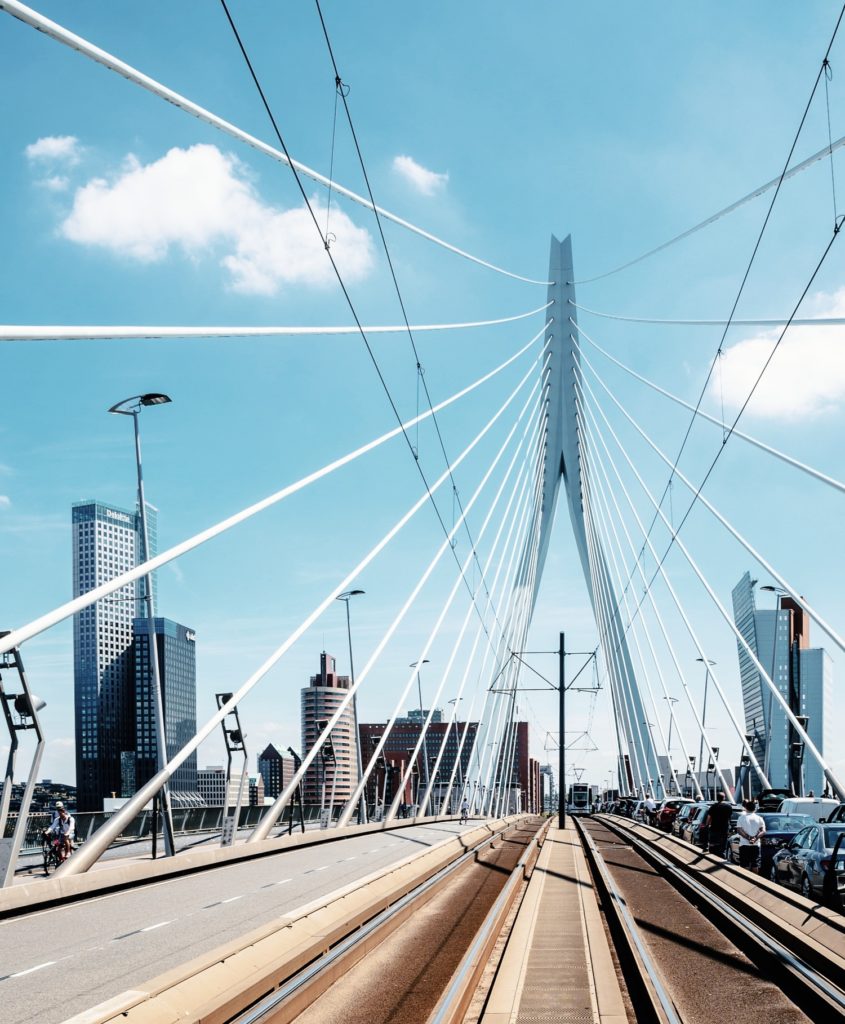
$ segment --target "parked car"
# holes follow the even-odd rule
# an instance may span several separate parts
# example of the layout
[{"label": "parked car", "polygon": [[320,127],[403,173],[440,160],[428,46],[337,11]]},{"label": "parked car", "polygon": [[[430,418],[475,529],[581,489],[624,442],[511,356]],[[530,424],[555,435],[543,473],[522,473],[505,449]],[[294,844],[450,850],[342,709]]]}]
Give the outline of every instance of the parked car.
[{"label": "parked car", "polygon": [[680,837],[686,841],[694,845],[700,845],[702,841],[701,834],[701,829],[707,813],[712,803],[711,801],[701,801],[694,804],[691,810],[686,817],[681,828]]},{"label": "parked car", "polygon": [[827,817],[827,823],[845,822],[845,803],[840,803]]},{"label": "parked car", "polygon": [[695,803],[691,799],[683,798],[670,798],[665,801],[659,810],[656,817],[658,827],[667,832],[671,832],[673,823],[681,808],[688,804]]},{"label": "parked car", "polygon": [[672,823],[672,833],[677,836],[681,836],[684,827],[689,816],[694,813],[698,805],[697,801],[690,801],[682,805],[679,809]]},{"label": "parked car", "polygon": [[832,798],[805,797],[801,798],[791,797],[782,801],[778,809],[779,813],[805,814],[819,822],[827,820],[830,814],[834,813],[838,808],[839,802]]},{"label": "parked car", "polygon": [[[760,873],[766,877],[770,875],[772,858],[780,849],[788,845],[793,838],[803,829],[815,823],[809,816],[801,814],[786,814],[763,812],[761,816],[765,822],[766,832],[761,843]],[[727,858],[732,863],[739,864],[740,836],[735,832],[728,837]]]},{"label": "parked car", "polygon": [[834,878],[837,898],[841,901],[845,886],[845,848],[840,848],[833,862],[833,850],[837,843],[837,839],[845,830],[845,824],[834,825],[814,823],[798,832],[791,841],[773,856],[769,872],[770,880],[798,889],[806,898],[813,899],[820,897],[825,890],[825,877]]}]

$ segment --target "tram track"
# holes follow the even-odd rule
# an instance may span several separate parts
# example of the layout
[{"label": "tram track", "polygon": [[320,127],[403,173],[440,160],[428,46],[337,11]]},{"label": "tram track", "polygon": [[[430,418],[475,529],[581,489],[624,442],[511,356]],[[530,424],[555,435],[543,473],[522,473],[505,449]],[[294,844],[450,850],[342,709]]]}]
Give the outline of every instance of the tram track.
[{"label": "tram track", "polygon": [[494,924],[504,913],[528,869],[542,820],[530,819],[474,848],[351,935],[272,994],[230,1020],[232,1024],[280,1024],[295,1020],[301,1024],[381,1024],[420,1024],[434,1015],[441,1021],[462,1019],[462,1008],[474,989],[477,976],[486,961],[486,938],[496,939]]},{"label": "tram track", "polygon": [[620,823],[605,818],[576,821],[615,944],[625,980],[637,1010],[637,1020],[676,1024],[705,1024],[763,1011],[767,1024],[845,1020],[845,993],[840,986],[839,958],[832,954],[827,971],[822,957],[805,959],[806,943],[801,931],[783,926],[766,930],[761,925],[760,908],[755,905],[753,887],[745,899],[747,914],[741,900],[725,900],[714,889],[705,873],[691,869]]}]

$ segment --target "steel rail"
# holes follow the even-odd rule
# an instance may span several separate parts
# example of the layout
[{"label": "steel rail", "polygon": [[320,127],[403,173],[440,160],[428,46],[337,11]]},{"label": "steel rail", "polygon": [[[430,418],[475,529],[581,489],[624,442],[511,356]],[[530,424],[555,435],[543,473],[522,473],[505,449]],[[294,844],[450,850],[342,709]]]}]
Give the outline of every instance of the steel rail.
[{"label": "steel rail", "polygon": [[[230,1019],[229,1024],[255,1024],[272,1019],[273,1015],[286,1000],[307,988],[326,970],[386,926],[393,919],[412,904],[435,889],[480,852],[517,826],[512,823],[502,827],[469,849],[454,861],[438,871],[428,879],[414,888],[360,927],[352,934],[341,940],[322,957],[289,979],[276,991],[262,1001]],[[520,869],[520,862],[513,871]]]},{"label": "steel rail", "polygon": [[[785,944],[763,930],[760,924],[731,905],[641,838],[633,835],[617,823],[602,816],[600,823],[621,838],[645,859],[654,865],[680,889],[692,892],[709,910],[719,915],[742,936],[742,941],[757,950],[761,950],[770,957],[793,978],[810,997],[813,1004],[810,1008],[800,1007],[807,1012],[819,1011],[820,1004],[829,1010],[834,1009],[845,1017],[845,992],[808,964]],[[777,984],[784,988],[779,978]],[[796,1001],[790,993],[789,999]]]},{"label": "steel rail", "polygon": [[654,1019],[672,1024],[683,1024],[683,1020],[669,995],[662,976],[649,951],[624,897],[616,885],[592,838],[577,817],[572,817],[589,860],[594,869],[594,875],[607,898],[602,900],[605,907],[614,909],[617,922],[624,934],[637,968],[645,971],[645,976],[642,980],[642,989],[649,1002]]}]

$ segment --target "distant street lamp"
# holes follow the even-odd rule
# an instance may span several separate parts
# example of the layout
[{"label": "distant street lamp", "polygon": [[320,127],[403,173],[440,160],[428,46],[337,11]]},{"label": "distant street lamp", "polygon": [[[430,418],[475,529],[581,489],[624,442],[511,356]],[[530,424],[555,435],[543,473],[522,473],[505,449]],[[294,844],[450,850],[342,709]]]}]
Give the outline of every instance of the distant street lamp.
[{"label": "distant street lamp", "polygon": [[674,721],[674,705],[679,702],[679,698],[668,696],[663,697],[669,704],[670,716],[670,720],[668,744],[668,749],[667,753],[671,756],[671,749],[672,729]]},{"label": "distant street lamp", "polygon": [[417,672],[418,690],[420,710],[420,726],[422,734],[423,752],[423,759],[425,770],[425,784],[427,789],[429,782],[429,774],[427,750],[427,737],[424,728],[424,722],[425,716],[423,710],[423,705],[421,688],[420,665],[429,663],[429,659],[425,658],[418,662],[411,663],[409,667],[416,668]]},{"label": "distant street lamp", "polygon": [[706,728],[706,716],[707,696],[709,677],[709,667],[716,665],[715,661],[701,657],[699,657],[695,660],[705,664],[705,678],[703,702],[702,717],[702,734],[700,740],[700,747],[698,760],[699,774],[703,763],[703,751],[704,739]]},{"label": "distant street lamp", "polygon": [[[364,595],[365,591],[361,589],[353,589],[340,594],[336,599],[345,603],[346,611],[350,670],[351,686],[354,690],[355,681],[351,634],[351,625],[349,603],[351,598]],[[358,779],[359,785],[363,778],[363,766],[357,714],[357,694],[353,692],[352,703]],[[365,791],[364,787],[359,798],[359,807],[358,814],[359,824],[367,824],[367,809]]]},{"label": "distant street lamp", "polygon": [[[110,407],[109,413],[132,416],[134,429],[138,500],[142,532],[142,544],[141,561],[148,561],[150,552],[142,469],[139,417],[142,407],[171,403],[169,396],[159,393],[148,393],[130,397]],[[154,696],[153,702],[157,743],[157,771],[161,772],[167,762],[166,738],[162,686],[155,629],[152,578],[152,573],[147,573],[143,578],[148,627],[149,647]],[[163,836],[166,856],[172,856],[175,850],[168,784],[164,783],[160,792],[163,814]]]}]

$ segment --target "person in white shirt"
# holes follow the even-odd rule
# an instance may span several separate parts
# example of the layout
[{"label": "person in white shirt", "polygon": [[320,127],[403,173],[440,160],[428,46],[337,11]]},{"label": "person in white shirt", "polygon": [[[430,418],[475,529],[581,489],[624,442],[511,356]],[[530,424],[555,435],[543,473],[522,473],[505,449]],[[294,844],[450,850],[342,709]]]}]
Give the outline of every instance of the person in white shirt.
[{"label": "person in white shirt", "polygon": [[65,807],[57,805],[58,814],[49,828],[45,830],[45,835],[54,835],[61,841],[61,860],[65,861],[73,849],[73,840],[75,836],[75,820]]},{"label": "person in white shirt", "polygon": [[469,811],[469,804],[467,799],[465,798],[462,803],[461,808],[461,816],[460,823],[464,824],[468,823]]},{"label": "person in white shirt", "polygon": [[758,872],[760,860],[760,847],[762,838],[766,831],[764,819],[756,813],[756,803],[752,800],[748,800],[743,803],[746,812],[739,817],[737,824],[737,831],[740,837],[739,860],[740,865],[756,873]]}]

